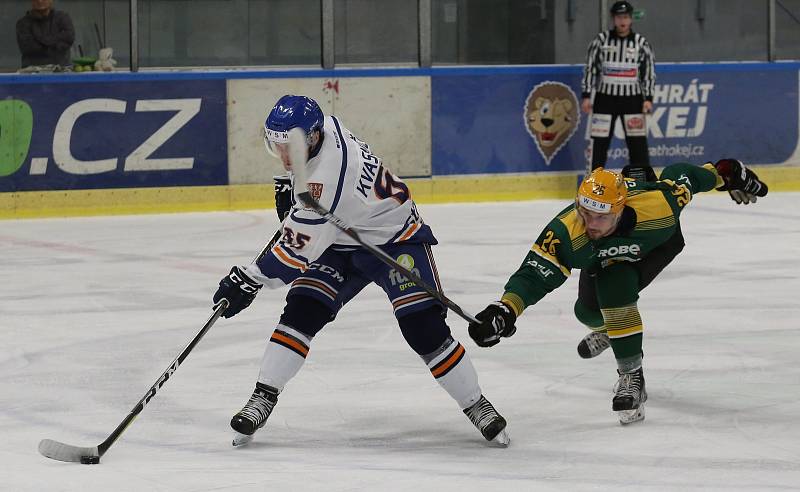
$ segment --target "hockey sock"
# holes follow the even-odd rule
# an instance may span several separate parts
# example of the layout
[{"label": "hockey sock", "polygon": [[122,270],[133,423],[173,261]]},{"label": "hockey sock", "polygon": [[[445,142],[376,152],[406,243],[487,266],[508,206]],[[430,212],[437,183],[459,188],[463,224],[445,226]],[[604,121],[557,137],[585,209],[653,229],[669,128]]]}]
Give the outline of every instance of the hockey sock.
[{"label": "hockey sock", "polygon": [[631,364],[641,363],[643,328],[641,318],[636,303],[626,306],[602,309],[611,346],[622,372],[631,372],[627,370],[623,370],[623,366],[632,370],[636,370]]},{"label": "hockey sock", "polygon": [[309,351],[311,339],[302,333],[290,327],[279,324],[273,333],[268,343],[263,356],[258,381],[282,391],[286,383],[298,373],[304,362]]},{"label": "hockey sock", "polygon": [[621,358],[617,358],[616,360],[618,367],[619,373],[630,373],[635,371],[642,367],[642,354],[641,352],[638,354],[627,357]]},{"label": "hockey sock", "polygon": [[440,347],[431,353],[421,356],[437,381],[457,403],[462,410],[471,406],[478,401],[481,395],[481,389],[478,383],[477,374],[466,351],[462,345],[451,337],[448,337]]}]

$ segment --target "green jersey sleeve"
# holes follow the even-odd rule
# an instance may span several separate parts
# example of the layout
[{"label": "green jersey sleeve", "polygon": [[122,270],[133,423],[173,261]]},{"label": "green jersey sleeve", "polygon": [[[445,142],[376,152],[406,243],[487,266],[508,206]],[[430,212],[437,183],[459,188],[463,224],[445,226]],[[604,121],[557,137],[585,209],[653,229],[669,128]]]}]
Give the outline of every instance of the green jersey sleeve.
[{"label": "green jersey sleeve", "polygon": [[712,190],[722,184],[722,180],[711,163],[700,166],[687,163],[677,163],[666,167],[661,173],[658,185],[662,190],[676,215],[690,202],[695,194]]},{"label": "green jersey sleeve", "polygon": [[505,291],[501,300],[512,308],[518,317],[526,307],[535,304],[547,294],[563,284],[571,272],[567,248],[571,247],[570,237],[563,223],[557,219],[553,219],[538,237],[518,269],[509,279],[505,286]]}]

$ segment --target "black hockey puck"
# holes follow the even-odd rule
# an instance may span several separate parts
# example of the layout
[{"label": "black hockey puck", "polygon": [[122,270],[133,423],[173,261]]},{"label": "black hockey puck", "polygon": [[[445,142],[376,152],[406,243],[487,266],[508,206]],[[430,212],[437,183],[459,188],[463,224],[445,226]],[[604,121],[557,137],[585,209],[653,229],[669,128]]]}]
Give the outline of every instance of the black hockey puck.
[{"label": "black hockey puck", "polygon": [[100,457],[98,456],[81,456],[80,460],[81,464],[99,464],[100,462]]}]

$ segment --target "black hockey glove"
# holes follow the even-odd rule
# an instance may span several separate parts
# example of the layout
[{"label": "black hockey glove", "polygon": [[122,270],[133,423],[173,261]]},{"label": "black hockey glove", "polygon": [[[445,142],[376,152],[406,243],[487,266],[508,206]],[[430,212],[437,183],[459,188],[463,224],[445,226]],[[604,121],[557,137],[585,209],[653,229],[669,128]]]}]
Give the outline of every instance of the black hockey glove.
[{"label": "black hockey glove", "polygon": [[643,165],[639,166],[628,164],[621,170],[621,174],[625,177],[637,180],[637,181],[654,182],[658,180],[653,169],[648,165]]},{"label": "black hockey glove", "polygon": [[490,347],[499,343],[501,337],[511,337],[516,331],[515,322],[516,316],[509,306],[501,302],[494,302],[475,316],[479,323],[470,323],[468,331],[470,336],[478,346],[485,347]]},{"label": "black hockey glove", "polygon": [[228,308],[223,312],[222,316],[226,318],[231,318],[242,310],[249,306],[262,286],[263,285],[253,279],[237,266],[234,266],[228,275],[219,282],[219,288],[212,298],[215,306],[223,299],[227,299],[229,304]]},{"label": "black hockey glove", "polygon": [[758,176],[751,170],[747,168],[739,161],[735,159],[723,159],[718,161],[714,166],[724,181],[724,185],[717,188],[718,191],[727,191],[733,200],[738,204],[743,204],[755,203],[758,197],[762,197],[768,194],[768,188],[766,184],[759,180]]},{"label": "black hockey glove", "polygon": [[274,183],[276,210],[279,220],[283,221],[290,212],[293,205],[292,200],[292,186],[290,178],[287,174],[280,176],[273,176]]}]

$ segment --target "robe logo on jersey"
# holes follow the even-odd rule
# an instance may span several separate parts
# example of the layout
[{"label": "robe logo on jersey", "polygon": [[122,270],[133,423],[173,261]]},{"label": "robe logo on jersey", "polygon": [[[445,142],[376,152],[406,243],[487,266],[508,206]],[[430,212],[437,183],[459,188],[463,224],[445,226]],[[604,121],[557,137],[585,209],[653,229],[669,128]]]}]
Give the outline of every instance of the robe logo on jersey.
[{"label": "robe logo on jersey", "polygon": [[307,184],[309,191],[311,195],[315,200],[319,201],[322,195],[323,188],[323,184],[321,183],[308,182]]},{"label": "robe logo on jersey", "polygon": [[637,255],[640,253],[641,249],[640,245],[636,244],[630,245],[622,245],[618,247],[616,246],[600,250],[597,255],[598,258],[627,254]]},{"label": "robe logo on jersey", "polygon": [[553,81],[546,81],[537,85],[530,91],[524,106],[523,116],[527,131],[534,141],[545,162],[549,166],[552,159],[567,143],[577,129],[579,121],[577,97],[570,87],[562,83]]}]

